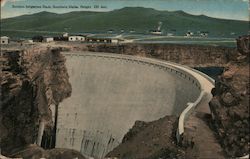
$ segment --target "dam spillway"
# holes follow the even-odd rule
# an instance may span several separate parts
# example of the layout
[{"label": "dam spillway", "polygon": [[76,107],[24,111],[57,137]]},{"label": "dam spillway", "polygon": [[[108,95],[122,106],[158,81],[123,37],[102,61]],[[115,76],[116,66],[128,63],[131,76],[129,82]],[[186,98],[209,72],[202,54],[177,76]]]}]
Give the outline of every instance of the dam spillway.
[{"label": "dam spillway", "polygon": [[134,124],[136,120],[147,121],[157,120],[167,115],[179,115],[185,108],[187,102],[194,102],[198,97],[201,91],[201,87],[199,81],[195,79],[192,75],[166,62],[145,58],[113,54],[97,53],[83,52],[79,53],[69,52],[62,53],[66,58],[66,65],[68,72],[70,82],[72,86],[72,94],[70,98],[64,100],[60,105],[58,111],[58,116],[56,142],[56,147],[74,149],[80,151],[83,155],[97,158],[101,158],[115,147],[121,142],[123,137]]}]

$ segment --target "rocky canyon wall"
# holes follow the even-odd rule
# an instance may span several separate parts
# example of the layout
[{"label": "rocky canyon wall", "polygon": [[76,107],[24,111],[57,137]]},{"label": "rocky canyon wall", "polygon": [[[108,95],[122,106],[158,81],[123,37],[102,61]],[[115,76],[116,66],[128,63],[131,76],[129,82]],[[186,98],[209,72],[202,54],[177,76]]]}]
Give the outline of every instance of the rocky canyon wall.
[{"label": "rocky canyon wall", "polygon": [[249,86],[250,85],[249,78],[249,57],[250,53],[249,44],[250,36],[247,36],[238,38],[238,49],[239,53],[237,57],[237,61],[231,61],[228,63],[224,73],[216,82],[215,87],[212,91],[214,97],[210,103],[210,107],[212,115],[212,121],[213,127],[218,136],[220,142],[226,153],[229,157],[236,157],[243,156],[249,154],[249,118],[250,120],[249,111],[249,99],[250,95]]},{"label": "rocky canyon wall", "polygon": [[238,54],[239,54],[236,48],[224,47],[195,45],[165,44],[121,44],[117,45],[111,44],[95,44],[91,45],[87,45],[87,50],[95,52],[108,52],[122,54],[136,55],[140,56],[160,59],[190,66],[191,67],[199,67],[220,66],[225,66],[229,61],[233,61],[237,60]]},{"label": "rocky canyon wall", "polygon": [[59,49],[52,49],[37,47],[24,50],[1,50],[1,77],[0,75],[1,88],[0,123],[0,147],[4,155],[8,156],[14,153],[24,146],[35,143],[37,136],[39,124],[40,120],[44,120],[46,124],[46,129],[50,129],[53,127],[52,120],[52,114],[50,109],[50,105],[59,103],[64,99],[71,95],[71,85],[68,80],[69,79],[65,65],[64,67],[65,58],[60,54]]}]

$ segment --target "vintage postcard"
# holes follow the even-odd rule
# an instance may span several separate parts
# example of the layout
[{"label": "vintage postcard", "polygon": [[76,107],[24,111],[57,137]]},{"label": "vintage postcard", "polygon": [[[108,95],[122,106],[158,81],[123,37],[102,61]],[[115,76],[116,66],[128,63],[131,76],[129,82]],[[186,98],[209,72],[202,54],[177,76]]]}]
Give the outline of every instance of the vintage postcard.
[{"label": "vintage postcard", "polygon": [[249,40],[249,0],[244,0],[1,0],[1,52],[0,61],[1,71],[0,81],[1,85],[0,120],[0,158],[49,159],[161,159],[244,158],[249,158],[249,57],[250,53]]}]

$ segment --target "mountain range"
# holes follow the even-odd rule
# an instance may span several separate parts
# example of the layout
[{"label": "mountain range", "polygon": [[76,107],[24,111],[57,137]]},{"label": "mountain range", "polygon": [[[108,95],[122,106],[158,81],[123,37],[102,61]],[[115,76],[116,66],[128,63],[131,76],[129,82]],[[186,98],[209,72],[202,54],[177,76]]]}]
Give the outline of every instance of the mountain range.
[{"label": "mountain range", "polygon": [[[162,30],[166,33],[172,32],[177,35],[183,35],[188,31],[195,32],[201,31],[208,32],[209,36],[216,37],[238,37],[236,36],[247,34],[249,27],[249,21],[228,20],[224,19],[218,19],[202,15],[193,15],[180,11],[159,11],[151,8],[133,7],[128,7],[107,12],[99,12],[81,11],[59,14],[48,12],[41,12],[30,15],[24,15],[12,18],[4,19],[1,20],[1,34],[9,36],[30,36],[32,31],[47,31],[47,34],[52,34],[52,32],[86,33],[87,32],[95,33],[106,32],[109,30],[113,30],[115,32],[119,32],[123,29],[126,33],[133,29],[137,33],[148,33],[149,31],[157,28],[159,22],[162,22]],[[22,32],[22,30],[28,30],[28,32]],[[39,33],[32,33],[33,34],[37,34]]]}]

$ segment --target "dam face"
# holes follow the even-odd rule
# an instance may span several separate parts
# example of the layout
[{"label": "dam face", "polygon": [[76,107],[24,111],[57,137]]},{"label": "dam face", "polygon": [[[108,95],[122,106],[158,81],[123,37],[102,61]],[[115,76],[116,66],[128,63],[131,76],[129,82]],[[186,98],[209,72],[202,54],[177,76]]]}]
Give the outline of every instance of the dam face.
[{"label": "dam face", "polygon": [[99,158],[103,157],[120,143],[123,137],[134,124],[135,120],[150,121],[156,120],[167,115],[179,115],[186,106],[186,103],[195,101],[200,92],[200,88],[194,78],[188,75],[180,73],[170,66],[168,66],[154,60],[154,62],[143,58],[110,54],[92,53],[63,53],[66,58],[66,65],[69,75],[70,82],[72,86],[72,93],[71,97],[63,101],[60,105],[58,110],[58,114],[56,148],[66,148],[78,150],[84,155]]}]

